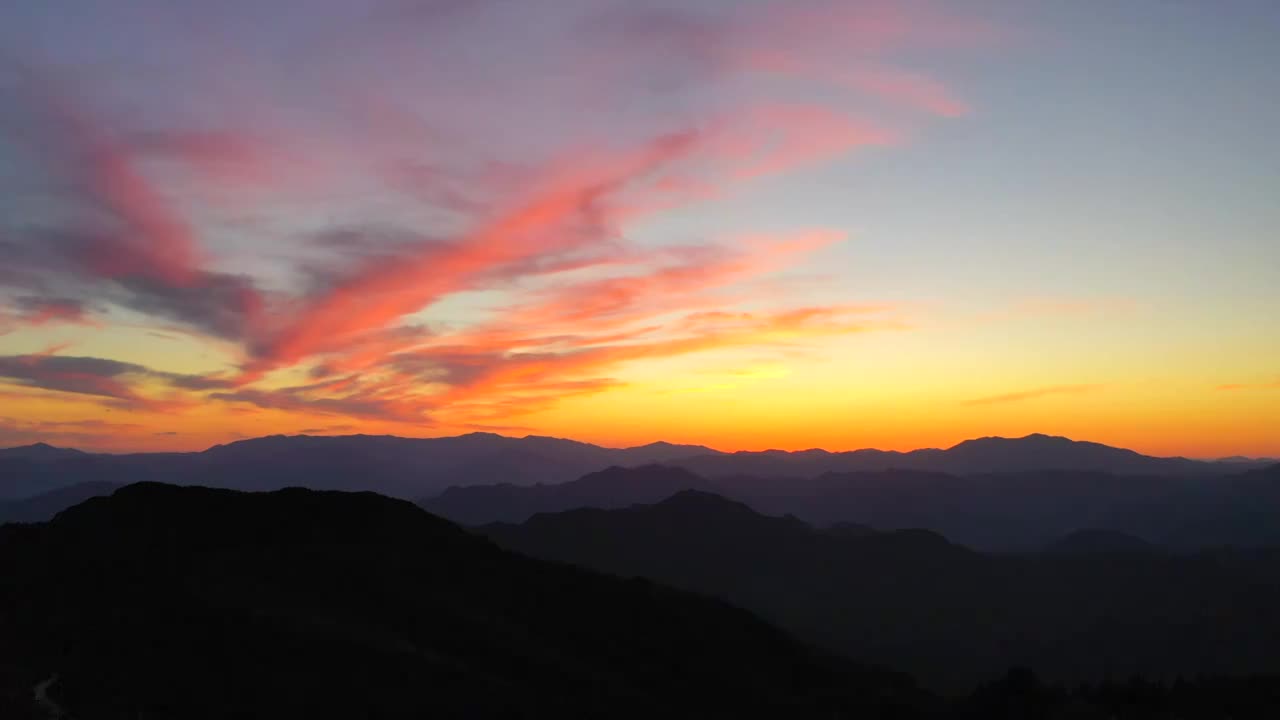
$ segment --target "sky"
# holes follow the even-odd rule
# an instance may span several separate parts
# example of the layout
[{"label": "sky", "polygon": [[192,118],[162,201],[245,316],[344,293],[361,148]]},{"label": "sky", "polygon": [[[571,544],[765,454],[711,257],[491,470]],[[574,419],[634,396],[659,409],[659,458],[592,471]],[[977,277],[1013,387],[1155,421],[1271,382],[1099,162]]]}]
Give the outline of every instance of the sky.
[{"label": "sky", "polygon": [[942,447],[986,435],[1061,434],[1168,456],[1280,456],[1280,98],[1280,5],[1269,0],[1175,1],[976,0],[971,2],[528,0],[226,0],[9,0],[0,10],[0,447],[40,441],[102,451],[189,450],[265,434],[552,435],[617,446],[663,440],[737,449]]}]

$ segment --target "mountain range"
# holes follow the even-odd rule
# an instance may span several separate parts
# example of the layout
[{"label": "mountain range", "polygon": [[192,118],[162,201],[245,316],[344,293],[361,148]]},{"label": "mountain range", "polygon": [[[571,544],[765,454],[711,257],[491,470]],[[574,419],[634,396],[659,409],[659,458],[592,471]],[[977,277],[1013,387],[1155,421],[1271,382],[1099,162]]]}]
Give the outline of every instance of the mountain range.
[{"label": "mountain range", "polygon": [[149,481],[193,484],[247,490],[273,490],[292,486],[351,491],[373,491],[393,497],[414,498],[442,491],[449,486],[499,482],[527,485],[565,482],[613,465],[642,465],[715,452],[705,447],[658,443],[626,449],[612,449],[570,440],[533,436],[515,438],[486,433],[474,433],[455,437],[419,439],[388,436],[270,436],[218,445],[201,452],[175,453],[97,454],[39,444],[0,450],[0,499],[14,499],[88,481],[127,483]]},{"label": "mountain range", "polygon": [[960,475],[921,471],[828,473],[812,478],[738,476],[709,480],[681,468],[657,466],[611,469],[560,485],[521,487],[505,484],[456,487],[419,503],[428,510],[464,524],[479,525],[491,522],[521,522],[538,513],[587,508],[622,508],[634,503],[653,503],[682,488],[708,491],[742,501],[760,512],[795,516],[814,525],[850,528],[928,528],[969,547],[985,551],[1014,552],[1036,551],[1068,534],[1082,530],[1113,532],[1172,550],[1185,551],[1226,546],[1255,547],[1280,546],[1280,465],[1221,476],[1148,476],[1076,471],[1032,471]]},{"label": "mountain range", "polygon": [[1154,544],[1180,549],[1227,545],[1260,546],[1280,544],[1280,526],[1273,511],[1280,497],[1276,470],[1251,462],[1213,462],[1151,457],[1098,444],[1039,435],[1016,439],[984,438],[946,449],[901,453],[863,450],[837,454],[819,450],[719,453],[704,447],[662,443],[617,450],[564,439],[473,434],[450,438],[414,439],[384,436],[268,437],[217,446],[203,452],[108,455],[37,445],[0,450],[0,522],[44,520],[71,504],[127,483],[149,481],[260,491],[296,486],[324,490],[369,491],[417,501],[428,510],[465,525],[522,521],[534,514],[584,507],[613,508],[658,501],[683,489],[705,490],[743,501],[762,513],[791,514],[820,527],[845,522],[877,528],[927,527],[965,545],[984,550],[1031,551],[1078,529],[1096,529],[1124,533]]},{"label": "mountain range", "polygon": [[957,545],[931,530],[833,532],[813,528],[796,518],[762,515],[744,504],[704,492],[686,490],[659,503],[612,510],[586,509],[537,514],[521,524],[492,524],[480,530],[505,547],[540,558],[567,562],[626,577],[639,576],[725,599],[762,615],[805,639],[858,659],[873,659],[911,672],[932,688],[954,692],[1017,665],[1031,666],[1053,682],[1095,682],[1137,674],[1173,679],[1178,676],[1280,672],[1280,549],[1168,553],[1116,533],[1075,532],[1038,553],[984,554]]},{"label": "mountain range", "polygon": [[432,512],[465,525],[478,525],[500,520],[519,521],[541,512],[552,512],[582,507],[605,508],[623,508],[635,504],[653,503],[684,490],[720,491],[717,485],[681,467],[657,465],[646,465],[635,468],[610,467],[564,483],[548,485],[521,486],[508,483],[448,488],[438,496],[421,502],[422,506]]},{"label": "mountain range", "polygon": [[[1275,552],[1218,552],[1192,557],[1174,556],[1089,531],[1040,556],[985,556],[924,530],[881,532],[848,524],[818,530],[793,517],[771,517],[706,491],[686,490],[651,505],[538,514],[522,525],[498,524],[471,533],[408,503],[374,494],[289,489],[265,494],[139,482],[78,503],[49,522],[0,525],[0,718],[231,717],[715,718],[774,717],[902,720],[1079,719],[1165,720],[1270,719],[1278,710],[1280,559]],[[1083,685],[1061,685],[1065,678],[1090,678]]]},{"label": "mountain range", "polygon": [[95,454],[42,444],[0,449],[0,500],[23,497],[86,481],[118,482],[161,481],[266,491],[296,485],[325,489],[369,491],[410,499],[437,494],[452,486],[501,483],[516,485],[560,484],[612,466],[629,467],[656,463],[680,467],[710,479],[738,476],[811,478],[826,473],[916,470],[954,474],[1001,473],[1040,470],[1094,471],[1125,475],[1214,475],[1266,465],[1265,461],[1205,461],[1145,456],[1129,450],[1044,435],[1032,435],[1018,439],[988,438],[966,441],[946,450],[924,449],[904,453],[875,450],[832,452],[819,450],[722,453],[703,446],[659,442],[620,450],[564,439],[534,436],[516,438],[487,433],[473,433],[455,437],[418,439],[389,436],[270,436],[218,445],[201,452],[175,453]]}]

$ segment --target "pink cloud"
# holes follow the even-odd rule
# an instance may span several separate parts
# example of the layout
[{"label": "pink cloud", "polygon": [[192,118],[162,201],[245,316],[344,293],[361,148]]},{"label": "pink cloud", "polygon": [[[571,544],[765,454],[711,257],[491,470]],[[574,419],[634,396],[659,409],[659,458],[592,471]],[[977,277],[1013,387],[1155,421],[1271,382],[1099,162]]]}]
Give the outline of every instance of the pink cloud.
[{"label": "pink cloud", "polygon": [[316,299],[308,301],[283,331],[266,341],[263,359],[249,369],[249,376],[278,364],[295,362],[315,352],[326,350],[361,332],[382,327],[429,304],[448,293],[467,287],[476,276],[497,266],[540,255],[565,251],[590,241],[594,236],[574,233],[568,226],[597,210],[600,201],[668,163],[687,155],[698,139],[694,134],[663,136],[633,152],[613,157],[598,158],[554,172],[534,196],[450,244],[425,243],[417,252],[369,266]]},{"label": "pink cloud", "polygon": [[[640,222],[668,210],[728,198],[746,184],[842,158],[856,149],[904,142],[910,129],[864,111],[862,100],[946,118],[966,113],[968,106],[939,78],[896,64],[898,54],[916,48],[980,46],[991,39],[985,28],[946,17],[923,3],[758,3],[729,17],[623,7],[599,23],[563,23],[567,35],[525,52],[528,68],[440,64],[410,14],[338,31],[351,53],[311,55],[296,84],[322,79],[325,95],[294,107],[271,82],[253,83],[253,58],[225,48],[242,73],[206,68],[219,115],[194,124],[181,113],[134,119],[102,110],[120,105],[33,75],[33,103],[57,136],[46,162],[76,190],[74,215],[107,221],[55,227],[55,243],[34,235],[23,241],[20,280],[0,279],[7,289],[52,281],[44,307],[21,313],[14,323],[89,322],[92,309],[119,306],[235,348],[236,378],[174,378],[150,371],[59,359],[12,377],[19,385],[138,403],[156,399],[141,386],[162,387],[177,399],[410,423],[449,411],[480,424],[545,406],[557,397],[606,391],[619,383],[610,374],[629,363],[728,348],[775,347],[879,327],[868,308],[849,303],[809,304],[801,298],[767,307],[757,291],[770,274],[792,267],[843,235],[825,230],[649,249],[630,235]],[[493,316],[461,328],[405,326],[411,316],[461,292],[491,289],[505,292]],[[228,235],[247,247],[252,275],[229,273],[217,242]],[[298,366],[311,372],[310,382],[281,388],[259,382],[273,370]],[[504,15],[502,3],[472,15],[450,1],[441,17],[469,24]],[[670,105],[617,112],[651,91],[669,93]],[[431,83],[428,104],[396,82],[404,75]],[[829,86],[801,101],[793,90]]]},{"label": "pink cloud", "polygon": [[57,324],[92,326],[101,326],[100,322],[92,317],[91,308],[83,301],[71,298],[28,296],[20,296],[12,300],[13,310],[8,312],[0,311],[0,334],[12,331],[22,327],[34,327]]},{"label": "pink cloud", "polygon": [[60,135],[76,156],[74,164],[93,196],[117,217],[123,226],[119,234],[107,237],[90,248],[86,260],[95,272],[108,277],[137,274],[178,286],[191,284],[202,256],[193,231],[183,218],[171,211],[166,201],[136,168],[133,158],[107,134],[101,131],[87,115],[71,103],[65,94],[60,95],[47,85],[41,91],[44,109],[61,130]]}]

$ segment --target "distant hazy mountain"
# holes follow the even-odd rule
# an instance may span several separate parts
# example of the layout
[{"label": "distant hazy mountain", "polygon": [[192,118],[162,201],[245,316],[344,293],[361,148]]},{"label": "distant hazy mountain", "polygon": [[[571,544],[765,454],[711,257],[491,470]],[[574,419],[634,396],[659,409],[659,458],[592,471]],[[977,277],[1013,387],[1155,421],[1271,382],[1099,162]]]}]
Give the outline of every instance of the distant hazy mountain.
[{"label": "distant hazy mountain", "polygon": [[[710,547],[717,553],[736,556],[735,563],[746,567],[762,555],[799,550],[798,555],[822,545],[825,538],[797,518],[763,516],[745,505],[712,493],[696,490],[682,490],[659,502],[614,510],[586,508],[559,513],[542,513],[535,515],[522,525],[496,524],[482,528],[486,534],[501,540],[512,533],[533,543],[544,540],[558,547],[558,533],[591,537],[602,546],[594,548],[578,548],[579,558],[562,558],[581,562],[601,551],[615,550],[642,563],[663,553],[679,555],[683,546],[693,552]],[[637,566],[623,570],[624,574],[655,575],[646,568]],[[634,539],[646,547],[626,548],[623,544]],[[537,552],[538,548],[528,544],[525,549]]]},{"label": "distant hazy mountain", "polygon": [[1120,449],[1040,435],[1013,440],[995,438],[967,441],[947,450],[919,450],[906,453],[865,450],[837,453],[820,450],[719,453],[706,447],[657,443],[634,448],[614,449],[569,440],[535,436],[512,438],[484,432],[448,438],[415,439],[386,436],[271,436],[216,446],[202,452],[117,455],[92,454],[40,445],[0,450],[0,499],[25,497],[69,485],[92,481],[118,482],[159,481],[265,491],[290,486],[345,490],[370,490],[402,498],[426,498],[453,486],[492,484],[530,485],[563,483],[612,466],[631,467],[657,463],[682,467],[711,480],[735,476],[812,478],[830,472],[879,472],[906,469],[957,474],[1060,470],[1140,474],[1212,475],[1249,469],[1249,463],[1213,463],[1174,458],[1155,458]]},{"label": "distant hazy mountain", "polygon": [[720,454],[720,452],[701,445],[685,445],[675,444],[659,441],[647,445],[613,451],[620,460],[619,465],[628,466],[655,464],[669,464],[682,458]]},{"label": "distant hazy mountain", "polygon": [[1210,476],[1193,475],[1149,476],[1080,471],[1033,471],[961,475],[916,471],[833,473],[806,480],[747,478],[717,481],[717,486],[764,512],[792,514],[819,525],[850,521],[878,528],[929,527],[960,543],[982,550],[1026,551],[1040,548],[1084,527],[1127,534],[1179,551],[1219,547],[1280,547],[1280,465],[1241,473]]},{"label": "distant hazy mountain", "polygon": [[[273,436],[216,446],[203,452],[118,455],[91,454],[39,445],[0,451],[0,502],[25,498],[84,483],[168,482],[250,490],[272,490],[291,486],[350,491],[367,490],[418,501],[435,512],[468,524],[522,520],[534,513],[585,507],[613,508],[649,502],[686,488],[716,491],[773,514],[792,514],[819,525],[849,522],[879,528],[928,527],[978,549],[1035,550],[1079,528],[1101,528],[1133,534],[1175,548],[1280,544],[1273,498],[1280,497],[1266,468],[1240,473],[1251,465],[1146,457],[1127,450],[1039,435],[1018,439],[983,438],[946,449],[895,453],[867,450],[833,454],[822,450],[720,454],[702,447],[658,443],[630,449],[611,449],[569,440],[474,433],[452,438],[412,439],[387,436],[295,437]],[[616,470],[585,480],[578,479],[609,468],[643,467],[656,461],[670,467],[633,473]],[[1076,469],[1027,469],[1038,465]]]},{"label": "distant hazy mountain", "polygon": [[122,486],[106,482],[88,482],[57,489],[34,496],[14,500],[0,501],[0,524],[12,522],[30,523],[47,521],[60,512],[91,498],[110,494]]},{"label": "distant hazy mountain", "polygon": [[680,459],[678,464],[712,479],[737,475],[810,477],[833,472],[877,472],[894,469],[959,474],[1024,472],[1036,470],[1084,471],[1123,474],[1175,475],[1220,473],[1227,469],[1222,464],[1178,458],[1160,458],[1142,455],[1134,451],[1039,434],[1013,439],[993,437],[964,441],[949,449],[926,449],[904,452],[866,450],[832,453],[825,450],[741,452]]},{"label": "distant hazy mountain", "polygon": [[195,456],[197,472],[216,485],[254,490],[292,486],[344,490],[370,490],[399,497],[415,497],[427,488],[442,490],[450,485],[498,481],[526,484],[566,481],[608,465],[609,450],[592,445],[569,440],[535,437],[516,439],[488,433],[476,433],[450,438],[413,439],[388,436],[294,437],[274,436],[217,446]]},{"label": "distant hazy mountain", "polygon": [[6,448],[0,448],[0,460],[10,460],[19,459],[33,461],[48,461],[84,455],[81,451],[73,449],[55,447],[44,443],[36,443],[30,445]]},{"label": "distant hazy mountain", "polygon": [[[1280,531],[1269,498],[1280,497],[1265,468],[1241,473],[1248,465],[1146,457],[1127,450],[1039,435],[1018,439],[983,438],[946,449],[895,453],[867,450],[833,454],[822,450],[720,454],[702,447],[660,443],[620,450],[548,437],[511,438],[482,432],[451,438],[412,439],[387,436],[295,437],[273,436],[216,446],[200,453],[101,455],[37,445],[0,451],[0,502],[25,498],[84,483],[168,482],[250,490],[271,490],[293,486],[337,490],[367,490],[418,501],[432,511],[466,524],[523,520],[533,514],[585,507],[615,508],[654,501],[684,488],[714,491],[743,501],[763,512],[794,515],[814,524],[855,523],[877,528],[926,527],[978,549],[1031,551],[1080,528],[1099,528],[1132,534],[1177,549],[1224,545],[1253,546],[1280,544]],[[57,494],[41,506],[56,512]],[[1040,464],[1078,469],[1026,469]],[[1164,475],[1138,473],[1142,468],[1162,469]],[[643,472],[624,472],[627,467],[644,467]],[[669,468],[648,467],[659,460]]]},{"label": "distant hazy mountain", "polygon": [[1280,482],[1269,482],[1269,470],[1224,476],[1148,476],[1079,471],[1037,471],[964,475],[904,470],[824,474],[813,478],[735,476],[708,481],[681,469],[652,466],[637,470],[618,469],[570,483],[522,487],[506,484],[454,488],[420,503],[427,509],[467,525],[522,521],[535,513],[587,508],[620,508],[636,503],[651,503],[669,493],[686,488],[715,492],[744,502],[762,512],[793,515],[818,526],[846,527],[832,534],[856,535],[870,528],[924,527],[981,551],[1036,551],[1083,527],[1142,537],[1177,551],[1224,546],[1253,547],[1280,546]]},{"label": "distant hazy mountain", "polygon": [[774,620],[807,638],[859,658],[874,658],[908,670],[941,689],[959,689],[1015,665],[1029,665],[1054,680],[1096,680],[1139,673],[1171,678],[1178,674],[1276,672],[1280,664],[1280,551],[1218,552],[1183,556],[1092,547],[1091,551],[987,556],[960,547],[929,531],[863,532],[849,536],[814,530],[798,520],[760,515],[743,504],[701,493],[684,492],[654,505],[615,510],[583,510],[537,515],[521,525],[496,524],[482,531],[504,546],[544,558],[564,561],[629,577],[637,575],[722,597]]},{"label": "distant hazy mountain", "polygon": [[36,445],[0,450],[0,501],[27,498],[70,486],[88,483],[107,483],[121,485],[143,480],[162,480],[168,478],[181,482],[198,482],[196,475],[192,472],[197,454],[161,453],[118,455],[93,454],[62,448]]},{"label": "distant hazy mountain", "polygon": [[90,481],[124,484],[141,481],[168,482],[250,490],[272,490],[292,486],[353,491],[370,490],[398,497],[415,498],[436,494],[448,487],[498,482],[525,485],[566,482],[611,466],[639,466],[690,455],[715,452],[704,447],[659,443],[628,449],[612,449],[569,440],[532,436],[516,439],[486,432],[446,438],[417,439],[388,436],[270,436],[215,446],[203,452],[116,455],[90,454],[41,444],[0,450],[0,499],[22,498],[62,487]]},{"label": "distant hazy mountain", "polygon": [[1229,457],[1219,458],[1214,461],[1218,463],[1239,465],[1256,467],[1280,463],[1280,459],[1264,457],[1231,456]]},{"label": "distant hazy mountain", "polygon": [[0,449],[0,501],[26,497],[42,493],[63,485],[73,484],[79,480],[66,481],[49,471],[51,467],[61,462],[90,456],[77,450],[53,447],[43,442],[31,445]]},{"label": "distant hazy mountain", "polygon": [[430,512],[463,524],[480,524],[499,521],[520,522],[539,512],[552,512],[582,507],[603,508],[617,508],[639,503],[652,503],[685,489],[712,490],[713,486],[706,480],[682,468],[656,465],[646,465],[635,468],[612,467],[569,482],[553,485],[518,486],[509,483],[449,488],[439,496],[418,503]]},{"label": "distant hazy mountain", "polygon": [[811,650],[739,608],[644,581],[619,579],[509,553],[409,504],[374,495],[287,490],[266,495],[142,483],[78,505],[46,524],[0,526],[0,718],[44,717],[35,700],[42,692],[70,717],[343,717],[629,717],[829,717],[911,718],[933,702],[904,675],[862,666]]},{"label": "distant hazy mountain", "polygon": [[1144,537],[1160,537],[1163,544],[1181,548],[1193,548],[1211,546],[1235,546],[1239,547],[1280,546],[1280,464],[1227,476],[1203,489],[1198,496],[1176,507],[1179,521],[1165,536],[1144,535]]},{"label": "distant hazy mountain", "polygon": [[[1180,521],[1171,514],[1199,502],[1204,492],[1211,492],[1217,477],[1120,475],[1088,471],[1031,471],[961,475],[919,470],[893,470],[873,472],[828,473],[811,479],[780,480],[737,478],[718,482],[725,492],[743,499],[764,512],[793,514],[819,526],[850,521],[878,528],[927,527],[968,546],[986,550],[1033,550],[1082,527],[1112,528],[1155,538],[1172,532]],[[1129,508],[1146,508],[1145,517],[1123,517]]]},{"label": "distant hazy mountain", "polygon": [[1214,476],[1155,476],[1073,471],[1038,471],[960,475],[907,471],[829,474],[807,481],[740,478],[741,485],[719,480],[718,486],[765,512],[790,513],[819,525],[853,521],[878,528],[929,527],[960,543],[983,550],[1022,551],[1038,549],[1080,529],[1089,528],[1132,535],[1162,547],[1182,552],[1221,547],[1280,547],[1280,465],[1238,473]]}]

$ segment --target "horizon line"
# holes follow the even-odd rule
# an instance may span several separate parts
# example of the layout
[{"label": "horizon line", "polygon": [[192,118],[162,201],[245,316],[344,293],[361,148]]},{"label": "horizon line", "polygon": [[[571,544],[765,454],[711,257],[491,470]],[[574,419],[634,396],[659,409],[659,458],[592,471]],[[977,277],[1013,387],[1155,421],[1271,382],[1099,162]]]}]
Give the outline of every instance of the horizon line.
[{"label": "horizon line", "polygon": [[574,438],[532,434],[520,436],[478,430],[454,435],[418,437],[388,434],[350,433],[343,434],[281,433],[235,439],[224,443],[216,443],[199,450],[141,451],[100,451],[60,445],[41,440],[19,445],[0,447],[1,451],[41,446],[79,452],[91,455],[138,455],[199,454],[221,447],[273,438],[392,438],[411,441],[448,440],[480,435],[515,440],[543,439],[577,443],[608,450],[624,451],[662,444],[703,449],[711,453],[724,455],[777,453],[796,454],[811,452],[838,454],[868,451],[904,454],[927,451],[948,451],[966,443],[984,440],[1025,440],[1036,437],[1067,441],[1073,443],[1095,445],[1132,452],[1149,458],[1211,462],[1239,461],[1244,462],[1280,461],[1274,457],[1237,455],[1213,457],[1201,457],[1148,455],[1132,449],[1088,440],[1079,440],[1066,436],[1035,432],[1018,437],[991,435],[967,438],[947,447],[922,447],[909,450],[887,450],[871,447],[859,447],[841,450],[814,447],[792,450],[769,448],[761,450],[723,450],[698,443],[678,443],[661,440],[636,445],[622,446],[603,445]]}]

